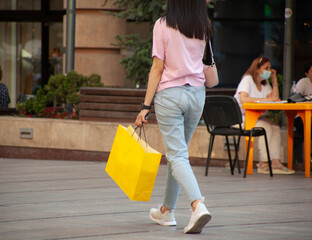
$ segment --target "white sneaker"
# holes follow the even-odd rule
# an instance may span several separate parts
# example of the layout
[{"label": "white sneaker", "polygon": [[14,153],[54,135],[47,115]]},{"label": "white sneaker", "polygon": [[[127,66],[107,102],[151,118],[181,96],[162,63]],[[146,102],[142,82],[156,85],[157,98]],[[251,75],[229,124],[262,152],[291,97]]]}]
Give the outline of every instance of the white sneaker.
[{"label": "white sneaker", "polygon": [[194,210],[193,212],[191,208],[192,213],[189,224],[184,228],[184,233],[201,233],[202,230],[205,225],[210,221],[211,217],[211,216],[205,205],[203,204],[204,198],[203,198],[200,203],[197,204],[195,211]]},{"label": "white sneaker", "polygon": [[159,224],[163,226],[175,226],[177,225],[176,220],[175,220],[173,211],[167,210],[163,215],[160,210],[161,206],[161,205],[156,209],[157,208],[152,208],[150,209],[150,213],[149,215],[152,220]]}]

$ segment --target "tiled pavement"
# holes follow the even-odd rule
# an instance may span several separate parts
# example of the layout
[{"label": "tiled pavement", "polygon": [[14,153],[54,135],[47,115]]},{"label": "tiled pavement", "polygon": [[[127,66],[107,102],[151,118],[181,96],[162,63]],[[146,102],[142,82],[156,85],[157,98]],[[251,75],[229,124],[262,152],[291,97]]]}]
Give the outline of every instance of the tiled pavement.
[{"label": "tiled pavement", "polygon": [[163,227],[153,223],[148,216],[149,208],[156,207],[162,200],[165,184],[166,166],[160,166],[153,193],[150,202],[131,202],[105,172],[105,162],[95,162],[0,159],[0,240],[73,239],[83,240],[122,239],[162,240],[167,239],[252,240],[258,239],[307,240],[312,240],[312,178],[305,178],[303,172],[298,172],[292,176],[285,176],[277,175],[272,178],[268,176],[255,173],[244,178],[238,174],[231,176],[229,170],[224,168],[211,168],[208,177],[204,177],[204,167],[193,167],[198,180],[202,193],[206,198],[205,203],[212,215],[212,220],[203,230],[202,234],[190,235],[183,234],[183,228],[187,225],[191,213],[183,190],[180,196],[175,214],[178,225],[174,227]]}]

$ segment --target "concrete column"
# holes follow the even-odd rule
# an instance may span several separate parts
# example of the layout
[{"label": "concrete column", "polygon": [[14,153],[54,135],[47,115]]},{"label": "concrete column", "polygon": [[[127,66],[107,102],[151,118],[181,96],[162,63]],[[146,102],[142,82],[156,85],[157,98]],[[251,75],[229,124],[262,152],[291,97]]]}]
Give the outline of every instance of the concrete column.
[{"label": "concrete column", "polygon": [[286,0],[285,11],[285,21],[284,42],[284,48],[283,69],[283,98],[286,99],[290,96],[290,92],[291,84],[293,79],[294,67],[294,16],[295,0]]},{"label": "concrete column", "polygon": [[[12,21],[11,26],[11,45],[10,50],[11,58],[11,62],[10,66],[11,66],[10,72],[11,70],[10,77],[11,75],[10,86],[10,96],[11,102],[9,105],[9,107],[15,108],[16,106],[17,85],[17,45],[18,47],[17,40],[17,23]],[[15,1],[11,1],[11,9],[17,9],[17,0],[13,0]]]},{"label": "concrete column", "polygon": [[123,48],[112,44],[117,43],[115,37],[117,35],[126,35],[126,19],[121,19],[108,14],[106,13],[120,11],[117,7],[113,5],[113,1],[108,1],[107,5],[102,4],[106,1],[100,0],[76,0],[76,16],[75,49],[75,71],[80,74],[87,75],[95,73],[101,75],[101,81],[105,87],[125,87],[125,67],[119,63],[124,57]]},{"label": "concrete column", "polygon": [[[290,95],[291,84],[293,79],[294,71],[294,24],[295,0],[286,0],[285,7],[285,21],[284,42],[284,46],[283,69],[283,99],[287,99]],[[285,128],[286,124],[286,118],[287,117],[283,116],[282,120],[282,124]]]},{"label": "concrete column", "polygon": [[65,69],[66,73],[72,70],[74,70],[75,40],[75,16],[76,0],[67,0],[67,10],[66,15],[67,13],[66,32],[66,62]]}]

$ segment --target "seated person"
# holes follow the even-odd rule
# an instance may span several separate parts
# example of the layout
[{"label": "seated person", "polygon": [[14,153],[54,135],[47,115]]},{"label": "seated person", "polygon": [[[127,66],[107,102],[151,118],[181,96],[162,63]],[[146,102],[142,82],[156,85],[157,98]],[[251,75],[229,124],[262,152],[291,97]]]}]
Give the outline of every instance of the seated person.
[{"label": "seated person", "polygon": [[[295,91],[297,92],[295,93],[299,93],[302,95],[312,95],[312,60],[311,60],[304,65],[304,71],[305,77],[302,78],[297,82]],[[302,151],[303,143],[303,122],[301,118],[302,117],[297,116],[295,119],[294,124],[296,131],[294,135],[298,137],[299,138],[295,145],[295,142],[294,144],[294,152],[304,152]],[[298,164],[302,162],[302,156],[297,154],[296,155],[297,160]],[[300,148],[297,146],[301,146]]]},{"label": "seated person", "polygon": [[303,95],[312,95],[312,59],[311,61],[305,64],[304,67],[304,72],[306,77],[300,79],[296,85],[296,90],[295,88],[296,93],[299,93]]},{"label": "seated person", "polygon": [[2,82],[2,70],[0,65],[0,108],[8,108],[8,104],[10,103],[10,98],[7,86],[3,83]]},{"label": "seated person", "polygon": [[[271,61],[267,58],[259,57],[254,60],[249,68],[243,76],[234,96],[240,105],[243,116],[243,122],[245,119],[245,110],[241,107],[245,103],[249,103],[259,101],[280,101],[277,79],[275,70],[271,68]],[[270,155],[272,162],[272,166],[273,174],[294,174],[294,171],[287,168],[280,162],[281,154],[281,143],[280,126],[267,118],[266,118],[265,113],[260,116],[256,123],[256,127],[263,127],[266,131],[268,142]],[[269,169],[264,138],[258,140],[258,148],[260,156],[259,155],[258,173],[269,174]],[[268,80],[271,76],[272,82],[272,88],[270,85]]]}]

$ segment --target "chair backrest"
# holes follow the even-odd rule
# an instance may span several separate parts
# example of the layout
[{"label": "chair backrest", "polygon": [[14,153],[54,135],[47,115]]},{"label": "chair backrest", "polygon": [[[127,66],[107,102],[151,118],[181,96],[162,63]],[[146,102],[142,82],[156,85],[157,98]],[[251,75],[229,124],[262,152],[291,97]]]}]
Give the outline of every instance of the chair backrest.
[{"label": "chair backrest", "polygon": [[229,127],[233,125],[240,124],[242,123],[242,116],[241,111],[239,105],[237,101],[234,97],[230,96],[222,95],[210,95],[206,97],[205,104],[203,112],[203,116],[205,123],[207,126],[208,130],[210,130],[209,127],[212,128]]}]

